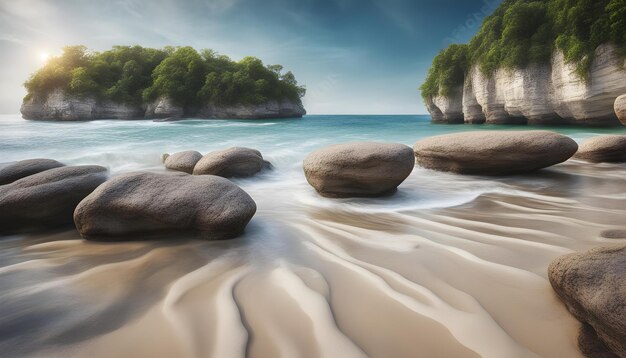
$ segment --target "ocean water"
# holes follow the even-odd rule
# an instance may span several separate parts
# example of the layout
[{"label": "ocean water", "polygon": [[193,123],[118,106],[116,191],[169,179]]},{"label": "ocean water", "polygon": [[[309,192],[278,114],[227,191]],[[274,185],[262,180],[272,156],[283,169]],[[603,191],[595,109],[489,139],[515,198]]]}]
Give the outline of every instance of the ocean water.
[{"label": "ocean water", "polygon": [[[419,139],[445,133],[482,130],[526,130],[532,128],[516,126],[432,125],[428,116],[310,116],[294,120],[192,120],[163,123],[147,121],[37,122],[10,115],[0,117],[0,163],[37,157],[53,158],[68,164],[98,164],[108,167],[113,175],[140,170],[163,171],[160,154],[186,150],[205,152],[238,145],[259,149],[275,168],[252,178],[233,180],[254,198],[259,209],[242,238],[226,242],[206,242],[178,237],[167,240],[108,244],[82,241],[74,230],[44,234],[4,237],[0,242],[0,356],[54,356],[315,357],[413,357],[418,356],[579,357],[576,344],[578,324],[557,300],[547,281],[547,265],[558,255],[626,240],[605,238],[626,228],[626,166],[621,164],[591,164],[573,160],[535,174],[502,178],[454,175],[416,168],[394,196],[377,199],[325,199],[316,194],[303,177],[302,161],[309,152],[331,144],[355,141],[385,141],[411,145]],[[603,133],[626,133],[626,128],[536,127],[556,131],[580,141]]]}]

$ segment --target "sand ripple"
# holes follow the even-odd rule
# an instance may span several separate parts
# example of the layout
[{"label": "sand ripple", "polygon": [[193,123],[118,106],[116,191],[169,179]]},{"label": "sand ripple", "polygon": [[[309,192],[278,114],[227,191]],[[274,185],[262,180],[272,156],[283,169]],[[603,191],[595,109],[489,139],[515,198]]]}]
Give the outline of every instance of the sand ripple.
[{"label": "sand ripple", "polygon": [[577,357],[576,337],[579,325],[562,306],[549,286],[546,270],[550,261],[561,254],[626,240],[624,218],[626,214],[626,167],[584,164],[573,161],[533,176],[495,179],[455,176],[417,170],[396,197],[372,200],[330,200],[318,198],[300,178],[278,182],[271,176],[239,182],[256,200],[260,209],[243,238],[227,242],[204,242],[183,239],[109,244],[84,242],[72,231],[44,235],[11,237],[0,241],[0,356],[97,357],[128,356],[179,357],[476,357]]}]

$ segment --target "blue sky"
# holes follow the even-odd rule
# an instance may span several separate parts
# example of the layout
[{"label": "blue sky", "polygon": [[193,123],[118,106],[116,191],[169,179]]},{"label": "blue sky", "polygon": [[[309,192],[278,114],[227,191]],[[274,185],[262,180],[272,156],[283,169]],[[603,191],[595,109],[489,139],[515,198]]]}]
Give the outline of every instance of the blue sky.
[{"label": "blue sky", "polygon": [[236,60],[248,55],[259,57],[267,64],[279,63],[295,74],[298,81],[306,85],[308,92],[303,102],[310,114],[413,114],[426,112],[417,89],[422,82],[434,55],[451,42],[466,42],[477,30],[481,20],[495,9],[501,0],[197,0],[184,1],[168,0],[112,0],[108,1],[74,0],[0,0],[0,113],[17,113],[24,93],[22,82],[41,64],[40,53],[57,54],[64,45],[83,44],[94,50],[102,50],[118,44],[157,47],[168,45],[190,45],[196,48],[211,48]]}]

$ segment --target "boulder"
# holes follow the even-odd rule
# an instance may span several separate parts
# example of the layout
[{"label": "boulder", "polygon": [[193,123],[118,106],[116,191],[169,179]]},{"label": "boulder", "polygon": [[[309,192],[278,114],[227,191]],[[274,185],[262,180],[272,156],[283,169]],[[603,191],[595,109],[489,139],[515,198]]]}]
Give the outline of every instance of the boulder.
[{"label": "boulder", "polygon": [[107,169],[100,166],[67,166],[47,170],[21,179],[9,184],[0,186],[0,231],[7,233],[30,231],[71,224],[74,210],[80,201],[88,195],[107,179]]},{"label": "boulder", "polygon": [[328,197],[374,197],[387,195],[395,192],[397,188],[410,174],[414,167],[415,160],[410,147],[401,144],[369,142],[357,142],[330,146],[311,153],[304,161],[304,170],[307,181],[322,195]]},{"label": "boulder", "polygon": [[614,104],[614,109],[617,116],[621,123],[626,126],[626,94],[622,95],[617,98]]},{"label": "boulder", "polygon": [[101,186],[79,204],[74,213],[74,219],[77,229],[84,238],[102,240],[137,239],[132,235],[187,231],[199,233],[204,239],[229,239],[240,235],[256,211],[256,204],[246,192],[228,180],[217,176],[191,176],[180,173],[157,174],[153,173],[132,173],[116,177]]},{"label": "boulder", "polygon": [[626,162],[626,135],[603,135],[592,138],[581,144],[575,158],[577,158],[597,163],[604,162]]},{"label": "boulder", "polygon": [[530,172],[551,166],[565,161],[575,154],[578,148],[577,143],[570,138],[550,131],[481,131],[479,132],[465,132],[431,137],[417,142],[414,146],[417,164],[428,169],[466,174],[487,175],[499,175],[514,174]]},{"label": "boulder", "polygon": [[0,169],[0,185],[5,185],[28,176],[36,174],[47,170],[64,166],[65,165],[53,159],[29,159],[16,162],[8,165]]},{"label": "boulder", "polygon": [[263,159],[261,154],[258,150],[241,147],[233,147],[225,150],[211,152],[205,155],[196,165],[193,171],[193,175],[215,175],[225,177],[245,177],[254,175],[270,164]]},{"label": "boulder", "polygon": [[[600,348],[604,347],[611,351],[599,356],[610,356],[610,352],[620,357],[626,357],[626,246],[597,248],[585,253],[575,253],[558,258],[549,265],[549,278],[553,288],[572,314],[585,325],[579,343],[583,352],[597,352]],[[591,334],[591,328],[596,334]]]},{"label": "boulder", "polygon": [[196,165],[202,158],[202,154],[196,151],[183,151],[170,155],[165,153],[162,157],[166,168],[170,170],[178,171],[187,173],[192,174]]}]

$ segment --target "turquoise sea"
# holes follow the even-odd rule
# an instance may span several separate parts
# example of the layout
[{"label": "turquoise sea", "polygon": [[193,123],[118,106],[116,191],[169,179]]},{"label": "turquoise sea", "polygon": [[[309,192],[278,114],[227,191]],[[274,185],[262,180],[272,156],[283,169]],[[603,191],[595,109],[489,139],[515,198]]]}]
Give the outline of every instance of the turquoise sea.
[{"label": "turquoise sea", "polygon": [[430,123],[430,115],[309,115],[302,119],[283,120],[190,120],[157,124],[151,121],[132,121],[106,120],[87,122],[43,122],[22,120],[19,115],[1,115],[0,120],[0,163],[33,157],[50,157],[70,163],[90,163],[108,166],[114,172],[159,166],[160,153],[194,149],[203,152],[231,146],[245,146],[257,148],[280,169],[299,163],[308,152],[325,145],[353,141],[386,141],[403,143],[412,146],[415,141],[430,136],[460,131],[550,129],[567,135],[579,140],[598,134],[613,133],[626,133],[626,128],[606,129],[568,127],[543,127],[479,125],[436,125]]},{"label": "turquoise sea", "polygon": [[411,357],[415,356],[580,357],[576,342],[579,325],[554,295],[547,278],[547,266],[556,256],[605,244],[625,241],[614,234],[626,229],[626,164],[593,164],[572,160],[534,174],[501,178],[456,175],[417,168],[393,196],[375,199],[325,199],[316,194],[303,177],[302,161],[309,152],[327,145],[355,141],[399,142],[411,146],[421,138],[459,131],[545,129],[560,132],[579,141],[601,134],[614,133],[626,134],[626,127],[608,129],[560,127],[433,125],[429,116],[310,115],[296,120],[189,120],[165,123],[146,121],[39,122],[22,120],[18,115],[0,115],[0,164],[28,158],[53,158],[68,164],[96,164],[108,167],[112,174],[143,170],[162,171],[161,154],[185,150],[211,151],[237,145],[258,149],[275,168],[252,178],[233,180],[256,200],[258,211],[241,238],[225,242],[209,242],[173,236],[170,240],[105,243],[83,241],[72,228],[60,232],[4,237],[0,242],[0,356],[93,357],[133,356],[202,357]]}]

